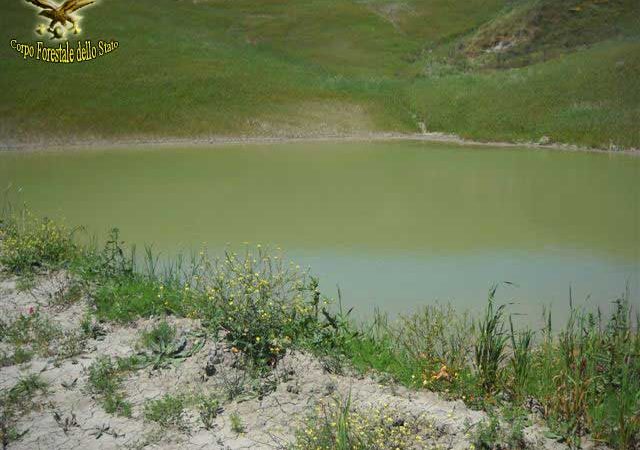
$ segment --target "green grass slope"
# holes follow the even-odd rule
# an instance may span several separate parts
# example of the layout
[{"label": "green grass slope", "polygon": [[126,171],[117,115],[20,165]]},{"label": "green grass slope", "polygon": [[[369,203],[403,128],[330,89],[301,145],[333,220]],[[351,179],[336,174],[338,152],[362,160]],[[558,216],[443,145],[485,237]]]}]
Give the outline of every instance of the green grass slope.
[{"label": "green grass slope", "polygon": [[636,0],[597,0],[552,2],[548,0],[403,0],[221,0],[199,1],[173,0],[104,0],[84,13],[85,39],[117,39],[121,47],[114,53],[85,64],[58,65],[23,59],[9,46],[9,40],[34,41],[35,13],[21,0],[13,0],[3,7],[2,31],[6,44],[0,47],[0,143],[67,142],[90,139],[107,139],[224,136],[298,136],[420,131],[418,122],[424,121],[430,131],[454,132],[473,139],[535,141],[546,135],[554,141],[601,147],[640,147],[639,120],[640,16]]},{"label": "green grass slope", "polygon": [[596,147],[638,147],[640,140],[640,69],[640,41],[608,41],[580,52],[572,53],[560,58],[522,68],[499,71],[474,71],[442,76],[426,76],[410,85],[407,90],[412,107],[425,121],[429,128],[449,131],[468,138],[513,141],[538,140],[545,136],[557,142],[576,143]]}]

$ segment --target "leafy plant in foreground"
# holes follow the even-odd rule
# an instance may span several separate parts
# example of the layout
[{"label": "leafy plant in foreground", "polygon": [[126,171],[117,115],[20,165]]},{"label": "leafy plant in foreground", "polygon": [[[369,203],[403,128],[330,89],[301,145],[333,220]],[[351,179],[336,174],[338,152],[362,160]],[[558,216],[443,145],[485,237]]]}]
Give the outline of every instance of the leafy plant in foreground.
[{"label": "leafy plant in foreground", "polygon": [[147,332],[143,333],[141,341],[144,346],[150,350],[150,353],[138,355],[143,366],[151,365],[154,370],[174,364],[192,356],[203,348],[204,344],[204,340],[196,340],[189,348],[187,338],[176,339],[176,327],[169,325],[166,321],[162,321]]}]

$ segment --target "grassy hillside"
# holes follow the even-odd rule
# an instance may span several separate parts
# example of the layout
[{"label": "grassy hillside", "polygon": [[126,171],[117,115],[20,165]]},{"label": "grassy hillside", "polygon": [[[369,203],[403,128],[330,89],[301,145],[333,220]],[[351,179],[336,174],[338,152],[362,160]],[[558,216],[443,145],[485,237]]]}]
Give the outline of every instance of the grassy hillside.
[{"label": "grassy hillside", "polygon": [[411,84],[407,89],[410,105],[426,122],[429,128],[451,131],[466,137],[479,139],[522,140],[537,140],[545,136],[557,142],[581,143],[588,146],[607,147],[611,144],[626,147],[638,147],[640,140],[640,77],[640,41],[608,41],[578,52],[527,67],[507,70],[471,71],[450,74],[446,76],[425,76]]},{"label": "grassy hillside", "polygon": [[380,131],[417,132],[423,120],[430,131],[454,132],[475,139],[536,141],[545,135],[555,141],[597,146],[640,147],[640,82],[636,75],[640,68],[640,6],[636,0],[518,0],[412,0],[400,1],[378,0],[221,0],[199,1],[155,0],[103,0],[85,13],[82,25],[85,39],[118,39],[121,47],[113,54],[84,64],[56,65],[22,59],[8,44],[10,40],[34,41],[35,15],[21,0],[15,0],[4,7],[2,32],[6,43],[0,50],[0,142],[68,141],[94,138],[235,136],[240,135],[266,136],[369,133]]}]

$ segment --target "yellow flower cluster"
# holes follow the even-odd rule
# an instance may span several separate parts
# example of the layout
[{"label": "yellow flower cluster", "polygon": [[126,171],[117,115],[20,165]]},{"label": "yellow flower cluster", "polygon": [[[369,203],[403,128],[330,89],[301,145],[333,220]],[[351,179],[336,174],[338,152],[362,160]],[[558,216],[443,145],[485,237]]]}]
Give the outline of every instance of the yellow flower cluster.
[{"label": "yellow flower cluster", "polygon": [[436,439],[437,432],[431,422],[423,418],[404,414],[387,405],[376,407],[356,409],[345,411],[344,405],[335,404],[327,406],[323,405],[317,408],[314,415],[310,416],[299,432],[294,447],[298,449],[313,450],[332,450],[337,447],[345,448],[344,444],[354,450],[381,450],[440,449]]},{"label": "yellow flower cluster", "polygon": [[28,211],[22,218],[7,222],[6,227],[0,230],[0,262],[13,270],[19,271],[28,270],[37,265],[41,266],[50,264],[54,265],[62,261],[74,247],[71,237],[71,232],[64,227],[48,219],[35,219]]}]

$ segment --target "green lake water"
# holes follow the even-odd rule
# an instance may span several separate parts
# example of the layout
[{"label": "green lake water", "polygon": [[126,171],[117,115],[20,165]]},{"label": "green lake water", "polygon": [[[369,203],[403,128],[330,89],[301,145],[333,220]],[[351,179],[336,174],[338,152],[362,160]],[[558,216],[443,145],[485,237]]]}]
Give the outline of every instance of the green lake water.
[{"label": "green lake water", "polygon": [[500,290],[500,299],[515,302],[510,311],[526,314],[530,322],[536,322],[544,305],[551,305],[556,315],[565,315],[571,286],[575,303],[605,307],[628,287],[634,304],[639,305],[640,265],[640,158],[626,155],[460,146],[420,142],[395,142],[304,143],[128,150],[10,153],[0,154],[0,186],[9,186],[38,213],[63,217],[71,225],[82,224],[100,237],[112,226],[118,226],[127,241],[141,245],[151,243],[165,255],[207,247],[214,254],[249,243],[283,248],[287,256],[319,275],[325,292],[334,298],[339,284],[344,302],[366,316],[375,306],[392,313],[407,312],[423,302],[452,302],[456,307],[476,309],[484,304],[489,285],[505,280],[517,284]]}]

